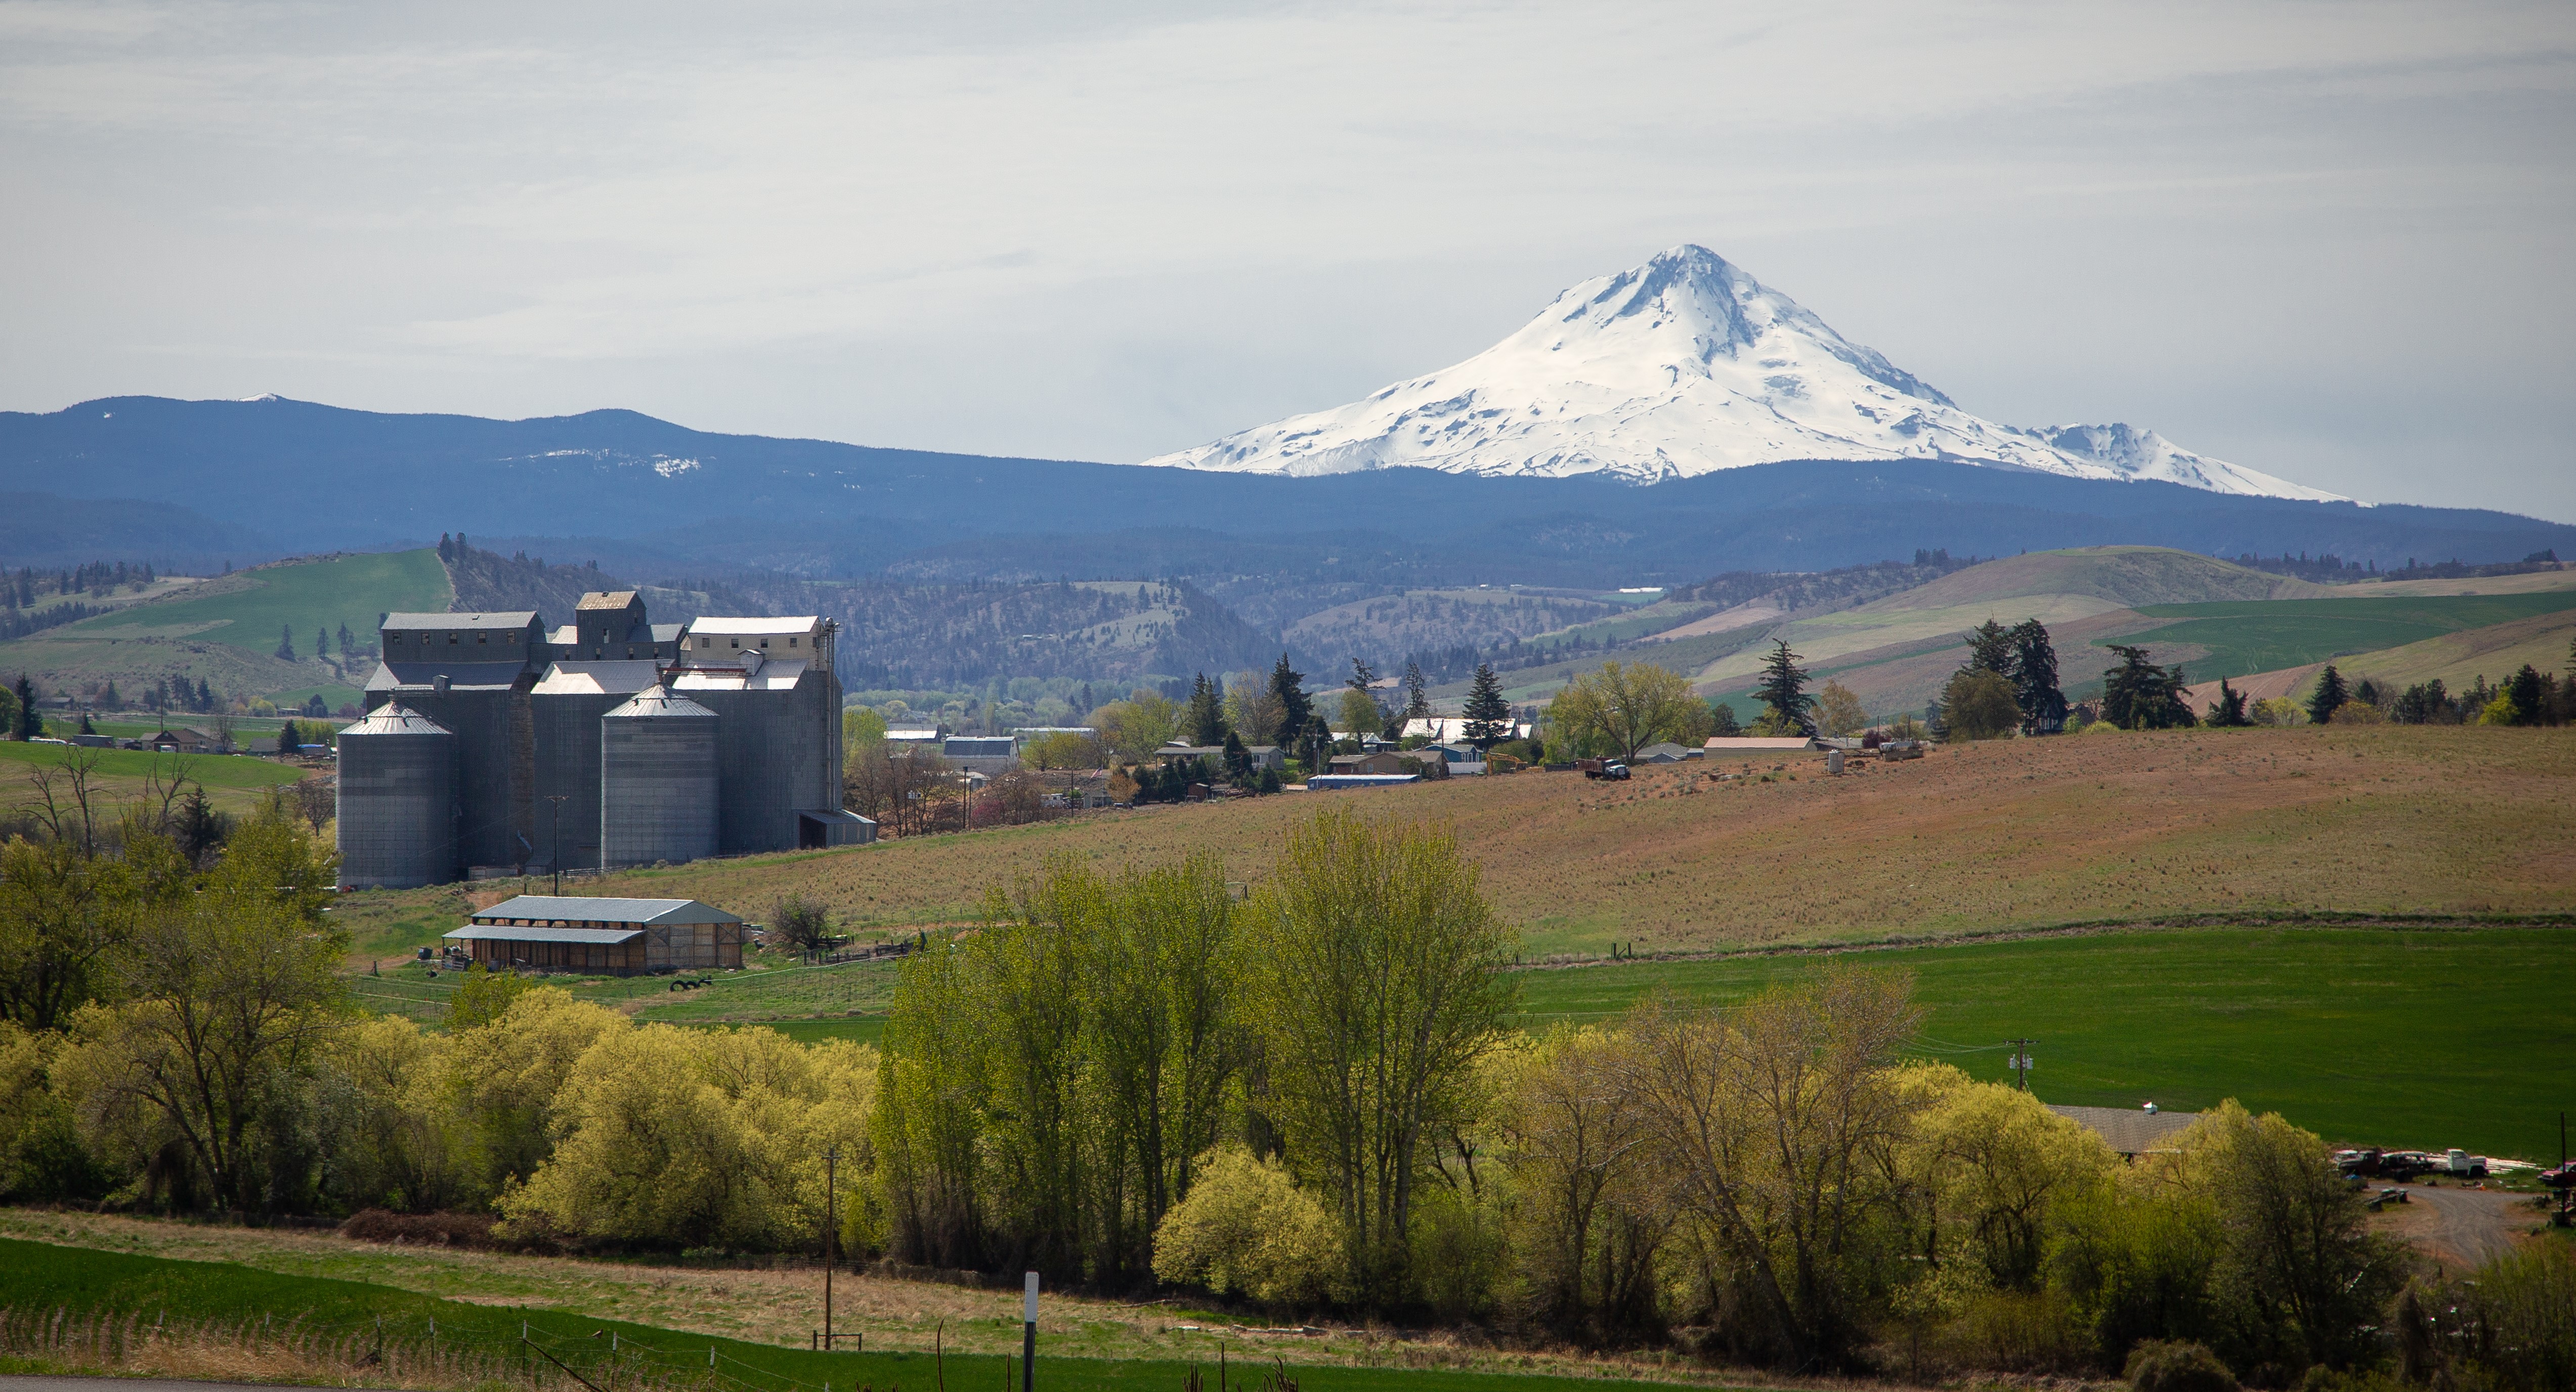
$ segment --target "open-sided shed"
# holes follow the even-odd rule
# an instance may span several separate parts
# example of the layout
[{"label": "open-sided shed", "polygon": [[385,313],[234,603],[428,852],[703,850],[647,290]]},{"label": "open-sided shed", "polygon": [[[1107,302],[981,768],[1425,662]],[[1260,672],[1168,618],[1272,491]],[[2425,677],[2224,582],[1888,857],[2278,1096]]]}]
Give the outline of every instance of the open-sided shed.
[{"label": "open-sided shed", "polygon": [[474,913],[465,925],[444,935],[445,939],[487,969],[559,970],[621,975],[684,969],[741,967],[744,923],[739,917],[694,900],[522,895]]}]

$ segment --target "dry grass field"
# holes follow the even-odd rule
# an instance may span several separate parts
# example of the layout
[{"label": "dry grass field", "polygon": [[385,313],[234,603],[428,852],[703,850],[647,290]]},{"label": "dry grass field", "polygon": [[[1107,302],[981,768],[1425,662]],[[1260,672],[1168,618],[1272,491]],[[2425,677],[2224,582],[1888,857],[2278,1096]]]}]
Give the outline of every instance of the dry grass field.
[{"label": "dry grass field", "polygon": [[[1710,776],[1742,768],[1691,763],[1643,770],[1627,785],[1543,772],[1356,793],[1286,795],[1230,803],[1089,814],[1078,820],[836,851],[749,858],[584,880],[586,892],[696,897],[758,919],[786,891],[820,897],[851,927],[889,932],[972,919],[981,892],[1064,854],[1104,864],[1153,863],[1200,851],[1223,857],[1230,879],[1258,881],[1290,824],[1327,797],[1354,798],[1384,816],[1450,821],[1483,866],[1487,894],[1523,931],[1532,954],[1602,952],[1613,940],[1662,951],[1941,936],[2200,915],[2219,922],[2287,914],[2466,915],[2576,912],[2576,737],[2565,731],[2480,728],[2332,727],[2091,735],[1940,749],[1924,759],[1828,778],[1813,757],[1722,783]],[[457,888],[348,896],[339,909],[369,952],[388,953],[450,927],[470,892]],[[521,886],[511,880],[470,891],[494,899]]]}]

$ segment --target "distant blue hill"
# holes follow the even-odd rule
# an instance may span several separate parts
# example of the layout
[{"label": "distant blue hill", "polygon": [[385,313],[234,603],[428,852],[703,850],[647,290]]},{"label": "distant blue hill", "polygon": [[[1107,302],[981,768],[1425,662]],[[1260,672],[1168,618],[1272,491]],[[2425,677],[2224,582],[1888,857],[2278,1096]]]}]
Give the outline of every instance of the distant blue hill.
[{"label": "distant blue hill", "polygon": [[230,546],[279,552],[419,544],[461,529],[483,546],[577,538],[609,569],[640,579],[694,568],[784,570],[814,577],[890,574],[932,579],[1275,574],[1313,581],[1675,584],[1734,569],[1816,569],[1910,555],[1917,547],[1986,555],[2104,543],[2160,544],[2211,554],[2323,552],[2390,566],[2417,559],[2514,560],[2545,548],[2576,555],[2576,527],[2486,510],[2334,504],[2222,495],[2161,483],[2095,482],[1956,463],[1812,461],[1770,464],[1638,487],[1601,478],[1493,479],[1405,469],[1306,479],[870,448],[832,442],[704,433],[620,409],[522,421],[363,412],[273,398],[247,402],[118,397],[47,413],[0,413],[0,491],[32,494],[0,528],[0,559],[15,565],[85,547],[91,555],[215,554]]}]

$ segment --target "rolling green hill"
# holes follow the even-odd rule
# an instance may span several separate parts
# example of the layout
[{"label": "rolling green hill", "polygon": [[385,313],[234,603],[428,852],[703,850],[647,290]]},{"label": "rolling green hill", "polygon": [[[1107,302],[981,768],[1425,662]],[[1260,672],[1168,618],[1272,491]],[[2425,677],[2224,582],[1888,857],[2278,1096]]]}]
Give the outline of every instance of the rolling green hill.
[{"label": "rolling green hill", "polygon": [[2145,605],[2135,607],[2142,616],[2171,621],[2115,640],[2145,646],[2154,656],[2183,645],[2201,650],[2190,664],[2190,675],[2199,680],[2239,676],[2401,647],[2451,634],[2576,610],[2576,589],[2501,595],[2401,596]]},{"label": "rolling green hill", "polygon": [[164,599],[66,626],[61,636],[89,638],[195,637],[266,653],[276,648],[282,626],[292,630],[297,652],[308,653],[316,630],[336,631],[341,625],[372,638],[381,613],[393,611],[444,611],[452,594],[446,571],[433,550],[349,555],[282,562],[214,580]]},{"label": "rolling green hill", "polygon": [[[174,675],[205,682],[220,696],[265,696],[286,703],[319,693],[333,709],[353,700],[373,665],[372,657],[348,658],[337,649],[341,626],[372,650],[379,614],[391,611],[445,611],[452,593],[446,570],[433,550],[343,555],[285,561],[202,581],[115,611],[0,645],[0,674],[28,673],[45,691],[79,694],[112,681],[130,701],[146,686]],[[282,627],[291,630],[296,658],[291,662],[274,656]],[[317,631],[333,635],[327,656],[313,651]]]}]

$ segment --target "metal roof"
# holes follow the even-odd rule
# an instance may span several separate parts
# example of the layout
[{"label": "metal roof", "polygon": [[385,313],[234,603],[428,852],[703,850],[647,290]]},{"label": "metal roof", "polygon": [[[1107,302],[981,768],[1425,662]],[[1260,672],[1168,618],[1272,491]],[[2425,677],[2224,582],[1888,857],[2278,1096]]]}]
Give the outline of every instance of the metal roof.
[{"label": "metal roof", "polygon": [[390,702],[356,722],[339,731],[342,737],[393,734],[443,735],[452,733],[426,716],[405,707],[396,702]]},{"label": "metal roof", "polygon": [[700,617],[690,622],[689,631],[693,635],[757,637],[766,636],[804,635],[817,629],[823,621],[819,615],[787,617],[736,617],[716,616]]},{"label": "metal roof", "polygon": [[2171,1151],[2178,1135],[2200,1119],[2200,1113],[2104,1107],[2051,1105],[2048,1109],[2098,1133],[2113,1151],[2126,1155]]},{"label": "metal roof", "polygon": [[731,667],[688,667],[675,672],[669,684],[676,690],[793,690],[807,669],[807,664],[799,660],[763,662],[755,673]]},{"label": "metal roof", "polygon": [[534,688],[534,694],[631,694],[655,686],[660,679],[659,664],[649,659],[630,660],[560,660],[552,664]]},{"label": "metal roof", "polygon": [[741,918],[691,899],[659,899],[522,895],[473,913],[474,920],[510,919],[559,920],[616,923],[741,923]]},{"label": "metal roof", "polygon": [[420,629],[523,629],[538,619],[537,611],[508,611],[488,613],[389,613],[379,627],[386,629],[403,630]]},{"label": "metal roof", "polygon": [[447,676],[453,689],[508,689],[528,670],[524,662],[455,662],[407,661],[381,663],[364,688],[370,692],[401,690],[419,692],[435,691],[437,677]]},{"label": "metal roof", "polygon": [[657,683],[641,691],[607,713],[604,718],[715,717],[717,713]]},{"label": "metal roof", "polygon": [[610,945],[626,943],[642,935],[642,928],[594,929],[470,924],[442,935],[444,939]]},{"label": "metal roof", "polygon": [[586,592],[576,604],[576,610],[604,610],[619,611],[630,607],[637,599],[637,592],[633,590],[607,592]]}]

